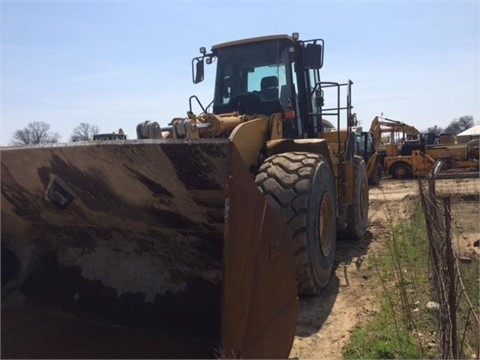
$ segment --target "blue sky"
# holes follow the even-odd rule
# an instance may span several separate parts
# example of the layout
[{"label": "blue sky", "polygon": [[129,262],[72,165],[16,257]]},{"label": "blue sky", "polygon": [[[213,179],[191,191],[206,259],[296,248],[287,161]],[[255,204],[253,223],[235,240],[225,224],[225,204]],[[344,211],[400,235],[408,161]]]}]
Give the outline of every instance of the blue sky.
[{"label": "blue sky", "polygon": [[323,38],[326,43],[323,80],[343,82],[350,79],[354,82],[352,98],[355,112],[364,126],[368,127],[372,119],[381,113],[390,118],[404,121],[422,130],[435,125],[446,127],[452,119],[471,114],[478,123],[480,119],[479,69],[480,35],[480,6],[478,1],[461,2],[351,1],[346,2],[320,1],[139,1],[36,1],[26,2],[1,0],[1,145],[8,145],[14,131],[33,121],[46,121],[53,131],[61,134],[61,141],[68,141],[73,129],[83,121],[98,126],[101,132],[112,132],[122,128],[133,140],[137,123],[151,119],[165,126],[172,118],[186,115],[189,95],[197,94],[205,105],[213,98],[214,67],[209,67],[204,83],[193,85],[191,78],[191,59],[199,54],[199,47],[248,37],[299,32],[302,39]]}]

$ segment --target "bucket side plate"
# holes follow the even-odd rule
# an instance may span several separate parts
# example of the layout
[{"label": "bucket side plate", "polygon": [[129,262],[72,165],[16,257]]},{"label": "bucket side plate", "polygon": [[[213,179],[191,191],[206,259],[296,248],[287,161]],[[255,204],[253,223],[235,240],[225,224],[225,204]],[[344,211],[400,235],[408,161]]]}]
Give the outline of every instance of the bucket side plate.
[{"label": "bucket side plate", "polygon": [[222,356],[229,358],[288,358],[294,339],[298,314],[297,290],[295,272],[293,238],[291,230],[268,204],[264,195],[260,193],[235,148],[233,148],[229,184],[229,213],[224,251],[224,271],[222,319]]}]

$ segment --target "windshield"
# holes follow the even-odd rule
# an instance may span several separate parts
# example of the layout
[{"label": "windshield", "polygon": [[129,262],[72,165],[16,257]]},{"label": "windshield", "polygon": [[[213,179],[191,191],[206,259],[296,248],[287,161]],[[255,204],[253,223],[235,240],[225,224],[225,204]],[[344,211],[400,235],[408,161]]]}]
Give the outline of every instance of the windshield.
[{"label": "windshield", "polygon": [[290,70],[287,64],[289,63],[288,50],[289,42],[274,40],[240,45],[240,46],[218,49],[218,54],[217,72],[214,101],[214,108],[219,112],[232,111],[236,99],[243,96],[250,96],[250,100],[261,102],[281,102],[284,107],[291,91],[286,87]]}]

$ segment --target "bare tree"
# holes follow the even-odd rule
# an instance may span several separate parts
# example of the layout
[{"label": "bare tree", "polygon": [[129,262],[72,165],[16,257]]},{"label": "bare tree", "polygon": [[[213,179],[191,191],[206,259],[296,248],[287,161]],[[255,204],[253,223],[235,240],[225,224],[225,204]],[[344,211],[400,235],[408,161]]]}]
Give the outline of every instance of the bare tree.
[{"label": "bare tree", "polygon": [[458,119],[453,119],[445,130],[444,133],[454,135],[456,135],[466,130],[474,125],[474,121],[473,116],[469,115],[465,115],[467,116],[463,116]]},{"label": "bare tree", "polygon": [[444,129],[441,127],[435,125],[434,127],[430,127],[425,131],[422,133],[433,133],[437,136],[444,132]]},{"label": "bare tree", "polygon": [[81,141],[92,140],[94,135],[98,134],[99,130],[97,126],[82,122],[79,126],[75,127],[71,136],[71,141]]},{"label": "bare tree", "polygon": [[30,122],[24,129],[15,131],[12,137],[12,143],[17,145],[22,144],[29,144],[52,143],[57,143],[61,137],[58,133],[54,133],[50,132],[50,125],[44,122]]}]

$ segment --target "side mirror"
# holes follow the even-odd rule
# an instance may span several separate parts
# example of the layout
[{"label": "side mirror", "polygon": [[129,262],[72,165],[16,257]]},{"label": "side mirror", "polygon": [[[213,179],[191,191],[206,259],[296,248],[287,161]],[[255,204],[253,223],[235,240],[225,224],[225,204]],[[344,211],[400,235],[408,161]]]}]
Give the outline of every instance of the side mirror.
[{"label": "side mirror", "polygon": [[314,69],[318,69],[322,68],[323,64],[323,46],[320,44],[316,44],[310,43],[306,45],[304,52],[304,64],[305,68]]},{"label": "side mirror", "polygon": [[204,57],[197,57],[192,60],[192,79],[194,84],[201,83],[204,79]]}]

